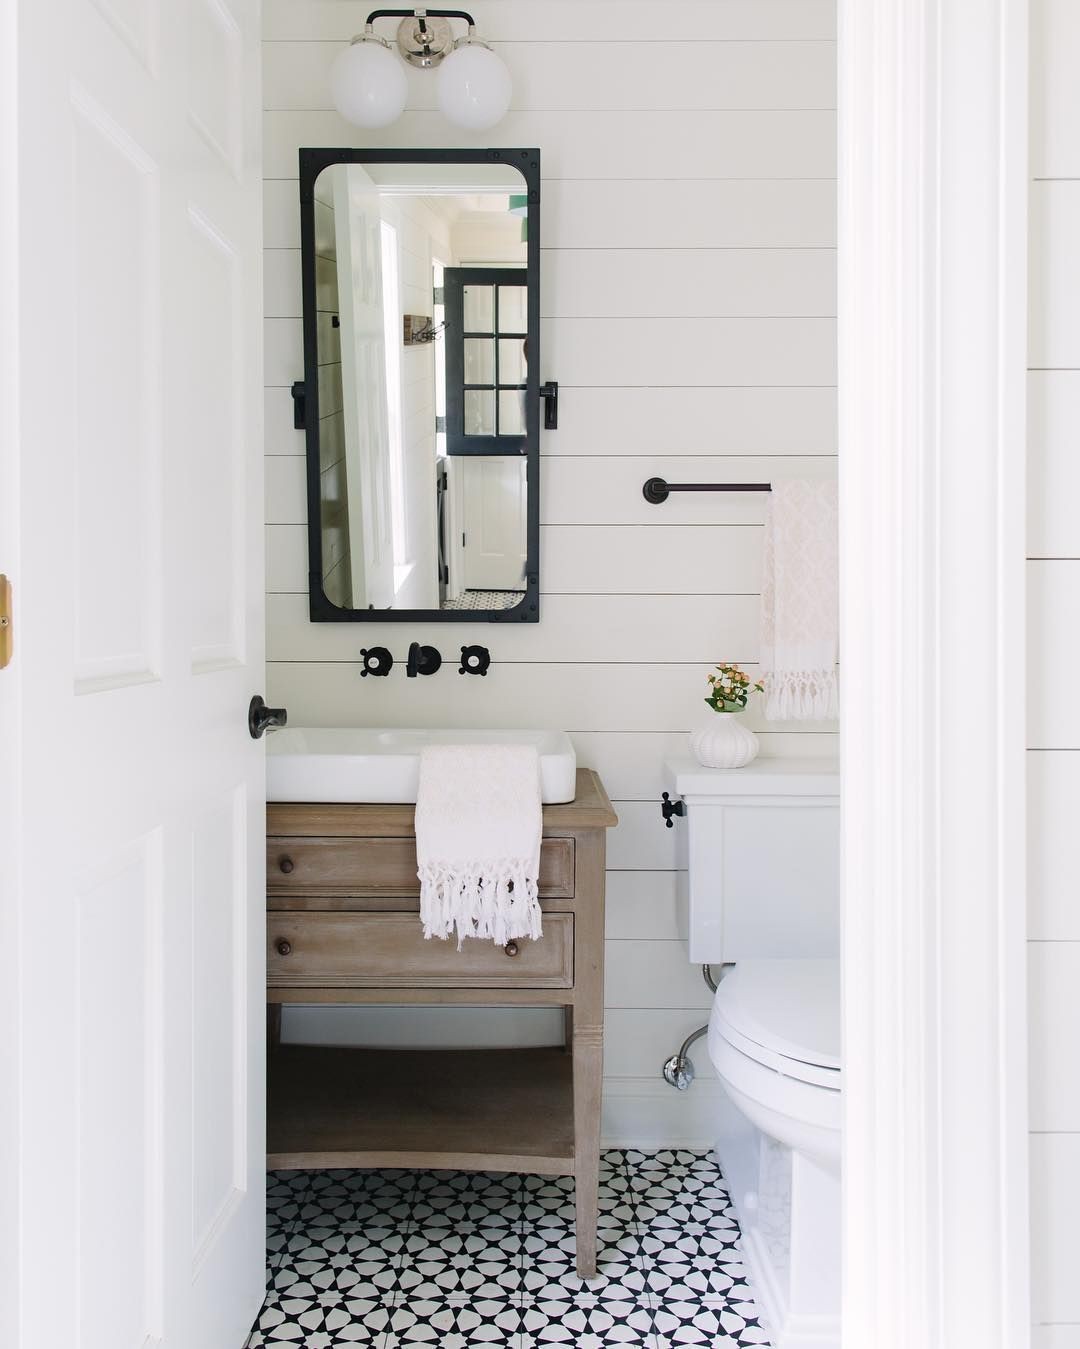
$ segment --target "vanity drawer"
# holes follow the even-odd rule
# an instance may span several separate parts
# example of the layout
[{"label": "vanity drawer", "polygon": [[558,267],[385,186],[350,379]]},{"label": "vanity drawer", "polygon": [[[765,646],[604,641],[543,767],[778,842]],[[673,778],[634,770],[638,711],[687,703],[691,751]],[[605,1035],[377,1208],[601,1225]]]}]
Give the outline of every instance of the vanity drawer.
[{"label": "vanity drawer", "polygon": [[[267,839],[267,891],[270,896],[294,895],[415,897],[419,895],[415,839],[411,837],[330,837],[272,836]],[[542,839],[538,888],[543,898],[574,898],[574,840],[568,836]]]},{"label": "vanity drawer", "polygon": [[568,988],[573,986],[573,915],[545,914],[542,937],[538,941],[518,940],[515,953],[486,941],[468,940],[459,951],[454,940],[425,939],[417,914],[390,912],[340,913],[318,912],[276,912],[267,916],[267,981],[269,987],[363,987]]}]

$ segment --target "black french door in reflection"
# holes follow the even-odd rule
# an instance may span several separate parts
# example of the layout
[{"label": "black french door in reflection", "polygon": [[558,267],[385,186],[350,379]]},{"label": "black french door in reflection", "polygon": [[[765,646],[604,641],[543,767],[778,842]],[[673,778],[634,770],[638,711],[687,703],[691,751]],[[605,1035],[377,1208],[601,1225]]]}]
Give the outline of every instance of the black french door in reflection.
[{"label": "black french door in reflection", "polygon": [[528,317],[527,271],[522,268],[448,268],[444,271],[446,390],[446,447],[448,455],[523,455],[527,448],[526,396],[528,364],[527,339]]}]

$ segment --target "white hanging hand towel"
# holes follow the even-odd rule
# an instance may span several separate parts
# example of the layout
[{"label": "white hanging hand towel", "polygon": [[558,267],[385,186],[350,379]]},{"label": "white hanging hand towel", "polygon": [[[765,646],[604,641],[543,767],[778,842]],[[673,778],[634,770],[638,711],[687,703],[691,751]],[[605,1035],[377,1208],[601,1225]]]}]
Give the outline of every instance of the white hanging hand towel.
[{"label": "white hanging hand towel", "polygon": [[459,946],[465,937],[488,938],[500,946],[515,938],[540,938],[541,930],[538,879],[542,823],[539,757],[535,746],[493,745],[436,745],[421,750],[419,786],[415,817],[421,916],[425,937],[447,938],[456,932]]},{"label": "white hanging hand towel", "polygon": [[765,528],[762,597],[762,662],[766,701],[765,715],[768,720],[825,720],[838,716],[837,647],[838,643],[838,498],[834,480],[777,480],[770,495]]}]

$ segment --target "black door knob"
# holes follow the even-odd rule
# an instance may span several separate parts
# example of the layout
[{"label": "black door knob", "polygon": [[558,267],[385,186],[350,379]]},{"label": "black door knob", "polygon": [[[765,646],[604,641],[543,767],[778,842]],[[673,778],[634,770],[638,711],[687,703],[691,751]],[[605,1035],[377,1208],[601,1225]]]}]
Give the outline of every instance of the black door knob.
[{"label": "black door knob", "polygon": [[267,706],[260,695],[254,695],[251,700],[248,711],[248,728],[252,739],[260,739],[268,728],[280,728],[285,726],[287,722],[287,710],[283,708],[272,708]]}]

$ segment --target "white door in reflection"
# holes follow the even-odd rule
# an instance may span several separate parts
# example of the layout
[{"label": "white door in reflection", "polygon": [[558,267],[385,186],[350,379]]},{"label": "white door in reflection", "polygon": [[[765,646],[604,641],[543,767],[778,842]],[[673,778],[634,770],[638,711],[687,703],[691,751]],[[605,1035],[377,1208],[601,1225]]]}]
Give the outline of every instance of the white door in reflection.
[{"label": "white door in reflection", "polygon": [[[394,497],[392,475],[394,446],[400,449],[400,394],[392,416],[388,398],[388,354],[384,316],[384,234],[378,189],[360,166],[336,166],[332,173],[339,318],[340,363],[343,415],[344,490],[326,491],[331,475],[323,472],[324,587],[330,597],[344,608],[383,608],[392,606],[395,593]],[[332,505],[344,517],[339,558],[328,556],[327,540],[335,537],[326,507]],[[335,565],[348,577],[348,589],[340,590],[334,576]],[[396,266],[389,275],[396,315]],[[391,243],[388,254],[392,261],[397,248]],[[398,356],[396,341],[391,355]]]},{"label": "white door in reflection", "polygon": [[526,463],[524,459],[507,456],[477,456],[462,460],[464,471],[464,587],[471,591],[508,591],[524,589],[526,557]]}]

